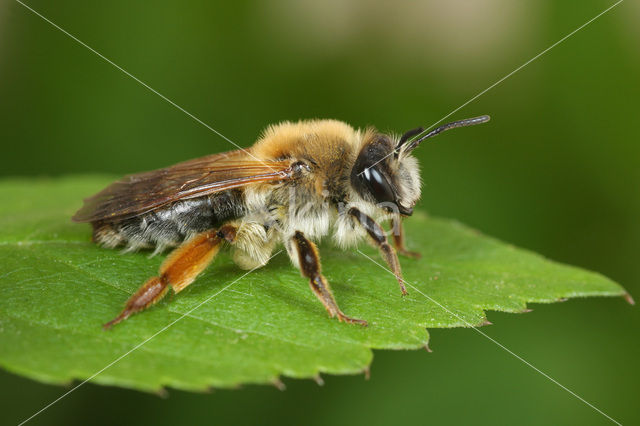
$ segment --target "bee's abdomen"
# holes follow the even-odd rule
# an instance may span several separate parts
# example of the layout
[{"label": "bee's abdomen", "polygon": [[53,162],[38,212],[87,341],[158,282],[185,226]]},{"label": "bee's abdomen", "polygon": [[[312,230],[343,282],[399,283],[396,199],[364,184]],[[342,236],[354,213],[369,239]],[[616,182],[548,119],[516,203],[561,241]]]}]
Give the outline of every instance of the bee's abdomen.
[{"label": "bee's abdomen", "polygon": [[178,201],[158,209],[128,219],[93,223],[93,237],[96,242],[106,247],[126,246],[132,250],[155,247],[161,249],[179,244],[191,235],[218,227],[224,222],[242,216],[245,212],[245,205],[242,192],[238,190],[230,190],[206,196],[187,200]]}]

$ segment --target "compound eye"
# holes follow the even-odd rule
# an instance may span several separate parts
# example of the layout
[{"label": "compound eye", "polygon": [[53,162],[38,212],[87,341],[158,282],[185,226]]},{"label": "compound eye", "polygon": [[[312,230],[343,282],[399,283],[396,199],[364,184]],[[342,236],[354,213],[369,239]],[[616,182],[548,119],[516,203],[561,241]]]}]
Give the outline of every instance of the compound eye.
[{"label": "compound eye", "polygon": [[365,168],[362,174],[363,179],[374,197],[379,202],[395,202],[395,197],[390,185],[386,178],[375,168]]}]

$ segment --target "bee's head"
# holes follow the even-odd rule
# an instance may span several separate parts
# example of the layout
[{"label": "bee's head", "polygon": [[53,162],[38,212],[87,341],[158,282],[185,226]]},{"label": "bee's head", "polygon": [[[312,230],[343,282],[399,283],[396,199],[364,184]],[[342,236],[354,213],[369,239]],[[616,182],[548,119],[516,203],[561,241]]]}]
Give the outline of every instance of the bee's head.
[{"label": "bee's head", "polygon": [[384,209],[391,212],[398,212],[402,215],[408,216],[412,214],[414,206],[420,196],[420,188],[421,184],[417,160],[412,156],[408,154],[401,157],[395,155],[397,143],[393,138],[385,134],[373,133],[366,133],[364,142],[351,173],[351,184],[361,197],[368,201],[372,202]]},{"label": "bee's head", "polygon": [[423,128],[419,128],[408,131],[401,138],[394,138],[387,135],[374,132],[367,132],[364,137],[363,144],[351,173],[351,184],[361,197],[380,206],[386,210],[408,216],[412,214],[413,208],[420,196],[421,185],[418,162],[410,153],[423,141],[449,129],[483,123],[489,120],[489,116],[481,116],[473,118],[457,121],[443,125],[425,134]]}]

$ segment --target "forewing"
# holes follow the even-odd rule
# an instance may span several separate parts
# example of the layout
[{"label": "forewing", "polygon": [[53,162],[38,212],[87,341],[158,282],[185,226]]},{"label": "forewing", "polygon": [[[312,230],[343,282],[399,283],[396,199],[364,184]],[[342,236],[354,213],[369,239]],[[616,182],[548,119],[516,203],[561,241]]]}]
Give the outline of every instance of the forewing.
[{"label": "forewing", "polygon": [[130,218],[158,208],[175,201],[202,196],[251,184],[286,180],[292,178],[292,169],[289,161],[261,161],[253,158],[245,151],[239,150],[204,157],[188,161],[163,169],[126,176],[90,198],[85,199],[84,206],[71,218],[77,222],[89,222]]}]

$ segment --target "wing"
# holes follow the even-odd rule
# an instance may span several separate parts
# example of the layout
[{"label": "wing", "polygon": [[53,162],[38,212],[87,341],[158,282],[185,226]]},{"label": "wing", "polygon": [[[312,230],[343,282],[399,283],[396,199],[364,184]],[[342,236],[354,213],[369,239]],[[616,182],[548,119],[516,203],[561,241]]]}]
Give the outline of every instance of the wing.
[{"label": "wing", "polygon": [[93,196],[84,200],[84,205],[71,219],[76,222],[89,222],[130,218],[153,210],[175,201],[198,197],[251,184],[280,181],[292,178],[293,172],[290,161],[260,161],[253,158],[244,149],[208,156],[188,161],[163,169],[125,176]]}]

